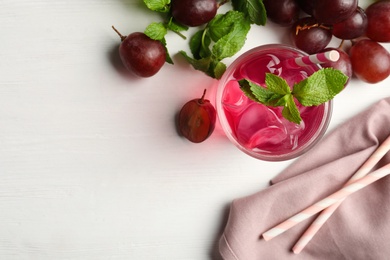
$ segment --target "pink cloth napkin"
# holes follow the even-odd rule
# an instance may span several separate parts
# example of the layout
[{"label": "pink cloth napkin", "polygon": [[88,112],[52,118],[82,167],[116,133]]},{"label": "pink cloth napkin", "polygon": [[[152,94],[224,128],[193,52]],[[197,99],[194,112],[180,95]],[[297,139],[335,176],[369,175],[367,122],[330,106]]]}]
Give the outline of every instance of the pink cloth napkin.
[{"label": "pink cloth napkin", "polygon": [[[306,220],[269,241],[262,240],[261,234],[276,225],[341,188],[363,163],[386,138],[390,133],[390,97],[378,102],[341,125],[324,137],[315,147],[295,161],[288,168],[273,179],[270,186],[252,195],[234,200],[231,205],[229,217],[223,234],[220,239],[219,250],[225,260],[317,259],[365,259],[390,259],[390,177],[386,177],[349,196],[334,213],[299,255],[295,255],[291,250],[295,243],[317,215]],[[378,164],[376,168],[390,162],[390,152]],[[268,174],[264,171],[258,174]]]}]

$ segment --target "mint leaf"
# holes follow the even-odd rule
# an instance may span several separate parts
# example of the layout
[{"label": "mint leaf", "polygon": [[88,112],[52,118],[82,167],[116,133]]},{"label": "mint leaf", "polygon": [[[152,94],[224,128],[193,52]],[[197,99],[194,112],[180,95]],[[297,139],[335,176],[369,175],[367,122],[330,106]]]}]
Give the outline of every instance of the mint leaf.
[{"label": "mint leaf", "polygon": [[196,70],[200,70],[201,71],[206,72],[209,70],[211,62],[211,57],[199,59],[196,59],[189,57],[185,51],[180,51],[179,53],[184,56],[184,57]]},{"label": "mint leaf", "polygon": [[[243,79],[238,81],[240,88],[247,97],[253,101],[258,102],[260,102],[256,96],[254,94],[251,89],[251,87],[253,83],[245,79]],[[266,93],[263,94],[266,95]]]},{"label": "mint leaf", "polygon": [[207,26],[208,32],[211,38],[214,42],[216,42],[221,38],[226,35],[230,33],[232,29],[236,22],[245,19],[244,14],[240,12],[236,11],[228,11],[227,13],[223,14],[218,14],[211,20]]},{"label": "mint leaf", "polygon": [[144,32],[148,37],[154,40],[159,40],[159,41],[163,40],[165,36],[167,33],[167,29],[163,23],[161,23],[153,22],[147,26]]},{"label": "mint leaf", "polygon": [[283,117],[290,121],[295,123],[299,125],[302,120],[299,110],[296,104],[295,104],[293,96],[290,94],[288,95],[286,95],[284,99],[285,100],[285,104],[283,109],[282,112]]},{"label": "mint leaf", "polygon": [[262,0],[232,0],[233,9],[239,11],[243,13],[249,18],[250,22],[259,25],[264,25],[266,24],[267,16],[265,7]]},{"label": "mint leaf", "polygon": [[170,11],[170,0],[144,0],[144,2],[148,9],[149,9],[153,11],[161,12],[166,13]]},{"label": "mint leaf", "polygon": [[[252,99],[252,100],[263,104],[269,106],[279,106],[280,102],[280,101],[284,96],[284,94],[280,94],[276,93],[269,89],[261,86],[251,81],[245,79],[238,81],[239,84],[241,89],[248,98]],[[282,102],[282,105],[284,105],[284,102]]]},{"label": "mint leaf", "polygon": [[165,59],[167,63],[171,64],[175,64],[174,63],[169,53],[169,50],[168,50],[165,38],[161,40],[162,44],[163,44],[166,51],[166,59]]},{"label": "mint leaf", "polygon": [[269,90],[278,94],[284,95],[292,93],[291,92],[291,90],[287,82],[282,78],[278,76],[271,73],[266,73],[265,84],[266,82],[267,87]]},{"label": "mint leaf", "polygon": [[[258,85],[252,82],[245,79],[238,81],[240,88],[247,97],[256,102],[269,106],[277,107],[278,106],[283,106],[282,115],[288,120],[295,123],[299,124],[302,120],[298,109],[295,103],[289,87],[283,79],[278,76],[268,73],[267,72],[268,81],[266,78],[267,88]],[[282,83],[281,87],[275,86],[277,85],[271,86],[277,82]]]},{"label": "mint leaf", "polygon": [[331,68],[324,68],[314,73],[309,77],[294,85],[293,92],[294,97],[304,106],[316,106],[326,102],[332,99],[339,93],[343,90],[348,77],[338,70]]},{"label": "mint leaf", "polygon": [[227,67],[226,66],[223,62],[214,60],[211,64],[210,68],[209,69],[208,75],[214,78],[219,79],[220,79],[226,70]]},{"label": "mint leaf", "polygon": [[195,59],[206,58],[204,57],[209,57],[211,56],[211,52],[209,47],[211,43],[211,38],[207,35],[206,30],[201,30],[197,32],[191,37],[189,44],[191,52]]},{"label": "mint leaf", "polygon": [[[244,16],[242,13],[237,13],[241,15],[237,15],[234,23],[230,30],[227,34],[223,36],[214,44],[212,49],[212,53],[217,59],[221,60],[225,58],[231,57],[237,53],[241,49],[245,43],[247,35],[250,29],[250,24],[248,20]],[[226,14],[227,17],[231,13],[237,11],[231,11]]]},{"label": "mint leaf", "polygon": [[211,56],[199,59],[196,59],[189,57],[185,51],[180,51],[179,53],[184,56],[185,59],[192,65],[194,69],[204,72],[207,75],[211,77],[216,79],[220,79],[225,71],[226,71],[226,65],[220,61],[211,58]]}]

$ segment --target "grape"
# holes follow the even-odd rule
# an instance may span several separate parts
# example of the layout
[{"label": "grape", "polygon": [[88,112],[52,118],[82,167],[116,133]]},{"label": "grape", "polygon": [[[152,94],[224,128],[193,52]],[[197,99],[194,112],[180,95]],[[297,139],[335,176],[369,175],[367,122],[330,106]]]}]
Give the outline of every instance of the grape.
[{"label": "grape", "polygon": [[376,42],[368,39],[362,39],[356,43],[352,46],[349,53],[354,73],[358,78],[366,82],[371,83],[376,83],[381,81],[385,79],[389,76],[390,72],[390,54],[383,46]]},{"label": "grape", "polygon": [[122,62],[127,69],[132,72],[141,77],[149,77],[155,75],[161,68],[164,64],[166,59],[166,49],[160,41],[154,40],[150,38],[142,32],[134,32],[127,36],[122,35],[113,27],[112,27],[118,34],[121,39],[121,43],[119,47],[119,52]]},{"label": "grape", "polygon": [[205,140],[211,135],[214,130],[215,126],[216,118],[216,112],[214,107],[209,100],[205,99],[206,90],[204,90],[203,96],[199,99],[195,99],[191,100],[184,104],[184,105],[180,111],[178,121],[178,129],[181,134],[186,138],[192,142],[197,143],[203,142]]},{"label": "grape", "polygon": [[355,11],[358,6],[358,0],[313,0],[313,16],[320,22],[326,24],[334,24],[342,21],[348,18]]},{"label": "grape", "polygon": [[299,14],[300,10],[298,5],[296,1],[294,0],[263,0],[264,5],[266,9],[268,18],[279,25],[284,26],[290,26],[294,24],[298,19]]},{"label": "grape", "polygon": [[349,82],[349,81],[353,74],[352,66],[351,61],[349,56],[346,52],[341,49],[337,48],[332,48],[330,47],[323,50],[324,52],[333,50],[337,50],[338,51],[340,55],[339,59],[335,62],[329,61],[322,64],[321,65],[326,68],[330,67],[339,70],[347,76],[348,76],[348,80],[345,85],[346,86]]},{"label": "grape", "polygon": [[184,25],[192,27],[199,26],[208,22],[215,17],[218,7],[217,0],[171,0],[171,9],[172,15],[176,20]]},{"label": "grape", "polygon": [[313,13],[313,1],[311,0],[297,0],[297,2],[300,8],[306,13],[310,15],[314,14]]},{"label": "grape", "polygon": [[300,49],[308,53],[308,54],[312,54],[317,53],[324,49],[329,43],[332,37],[332,34],[329,28],[326,28],[319,24],[317,22],[313,17],[305,17],[298,20],[296,24],[292,28],[292,39],[295,46]]},{"label": "grape", "polygon": [[368,26],[366,32],[367,36],[371,39],[378,42],[390,42],[390,0],[382,0],[374,3],[369,6],[366,10],[368,21]]},{"label": "grape", "polygon": [[[341,39],[353,39],[357,38],[361,36],[365,33],[367,26],[367,17],[363,9],[359,7],[358,7],[351,16],[350,16],[346,19],[338,23],[334,24],[333,25],[333,29],[332,31],[333,35]],[[390,16],[390,11],[389,14]]]}]

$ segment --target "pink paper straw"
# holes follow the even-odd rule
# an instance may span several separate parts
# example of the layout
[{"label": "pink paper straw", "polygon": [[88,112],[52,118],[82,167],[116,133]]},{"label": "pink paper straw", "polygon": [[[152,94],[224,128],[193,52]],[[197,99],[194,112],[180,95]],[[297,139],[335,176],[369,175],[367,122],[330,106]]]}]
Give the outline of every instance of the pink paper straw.
[{"label": "pink paper straw", "polygon": [[339,201],[344,199],[351,194],[363,188],[379,179],[384,177],[390,174],[390,163],[373,172],[347,185],[338,191],[334,193],[322,200],[312,205],[281,223],[267,231],[262,234],[263,238],[267,241],[273,238],[289,229],[297,224]]},{"label": "pink paper straw", "polygon": [[324,63],[329,61],[333,61],[334,62],[338,60],[340,56],[339,52],[336,50],[330,50],[330,51],[319,53],[301,57],[290,59],[289,59],[282,61],[282,63],[286,63],[291,66],[294,67],[299,67],[311,65]]},{"label": "pink paper straw", "polygon": [[[292,249],[295,254],[299,254],[310,241],[322,226],[329,218],[342,202],[344,200],[340,200],[340,201],[323,210],[301,237]],[[356,180],[361,178],[369,173],[372,169],[379,161],[390,149],[390,134],[385,141],[378,147],[370,157],[359,169],[350,179],[346,184],[347,185],[355,181]]]}]

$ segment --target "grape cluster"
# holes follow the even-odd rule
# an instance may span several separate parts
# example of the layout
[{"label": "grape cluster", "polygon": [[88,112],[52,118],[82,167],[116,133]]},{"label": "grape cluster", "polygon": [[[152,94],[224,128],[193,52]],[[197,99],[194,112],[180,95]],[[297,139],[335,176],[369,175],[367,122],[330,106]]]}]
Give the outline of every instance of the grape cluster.
[{"label": "grape cluster", "polygon": [[[337,49],[340,53],[340,59],[336,62],[329,62],[323,65],[325,67],[332,67],[340,70],[349,77],[353,75],[362,80],[369,83],[376,83],[381,81],[388,77],[390,73],[390,53],[379,43],[384,42],[390,42],[390,0],[379,0],[369,6],[365,10],[358,5],[358,0],[335,0],[331,1],[315,0],[264,0],[268,18],[275,23],[283,26],[287,26],[291,27],[291,39],[293,44],[298,48],[310,54],[312,54],[332,49]],[[333,37],[341,39],[343,44],[344,40],[349,40],[353,43],[349,49],[342,48],[342,45],[337,48],[328,47]]]}]

